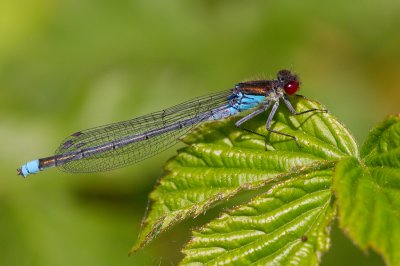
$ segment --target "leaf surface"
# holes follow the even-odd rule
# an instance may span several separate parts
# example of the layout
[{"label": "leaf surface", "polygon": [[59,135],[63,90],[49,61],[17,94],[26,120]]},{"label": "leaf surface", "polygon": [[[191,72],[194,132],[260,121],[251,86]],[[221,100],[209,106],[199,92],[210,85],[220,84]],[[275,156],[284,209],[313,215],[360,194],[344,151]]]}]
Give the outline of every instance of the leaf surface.
[{"label": "leaf surface", "polygon": [[261,195],[214,220],[201,229],[194,232],[194,237],[184,249],[185,257],[181,264],[186,265],[194,264],[203,265],[287,265],[291,264],[302,265],[316,265],[319,261],[321,254],[329,248],[329,225],[334,217],[335,212],[331,205],[331,192],[332,164],[327,164],[317,169],[294,176],[282,182],[277,183],[270,188],[267,193]]},{"label": "leaf surface", "polygon": [[334,188],[338,201],[340,226],[358,246],[365,250],[370,247],[382,255],[389,265],[400,265],[400,139],[400,116],[390,116],[372,130],[366,140],[361,150],[361,160],[354,158],[348,158],[338,163],[334,177]]},{"label": "leaf surface", "polygon": [[[203,213],[216,204],[227,200],[243,190],[258,189],[293,174],[298,174],[330,162],[336,162],[341,158],[349,156],[358,156],[358,148],[353,138],[346,128],[341,124],[329,113],[315,112],[297,116],[292,115],[282,103],[274,119],[273,129],[292,135],[297,138],[297,143],[290,138],[280,135],[267,132],[265,128],[266,114],[258,116],[245,124],[246,128],[267,136],[266,139],[233,126],[238,117],[218,122],[208,122],[183,139],[189,146],[180,150],[177,156],[170,160],[165,166],[165,173],[154,190],[150,195],[151,205],[143,224],[142,232],[137,243],[133,248],[132,252],[144,246],[156,236],[178,222],[189,217],[193,218]],[[323,109],[320,104],[308,100],[302,97],[294,97],[290,100],[298,112],[315,108]],[[268,145],[266,151],[265,139]]]}]

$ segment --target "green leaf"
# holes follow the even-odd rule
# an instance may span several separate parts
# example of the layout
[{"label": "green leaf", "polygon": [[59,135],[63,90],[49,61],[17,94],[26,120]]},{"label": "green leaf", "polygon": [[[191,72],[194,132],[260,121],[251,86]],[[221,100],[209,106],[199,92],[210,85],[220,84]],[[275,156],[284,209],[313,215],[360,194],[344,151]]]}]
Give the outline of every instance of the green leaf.
[{"label": "green leaf", "polygon": [[[243,190],[258,189],[292,174],[298,174],[329,162],[335,162],[341,158],[349,156],[358,156],[358,149],[356,143],[347,129],[328,113],[314,112],[296,116],[292,115],[282,103],[274,119],[273,129],[296,136],[297,143],[290,138],[280,135],[267,132],[265,128],[266,114],[253,119],[244,125],[247,128],[268,136],[267,152],[265,148],[265,139],[257,135],[235,128],[234,123],[238,118],[229,119],[219,122],[209,122],[197,129],[183,140],[190,146],[179,151],[177,156],[170,160],[165,166],[165,174],[160,180],[159,184],[150,195],[152,203],[147,216],[144,221],[142,232],[132,252],[144,246],[156,236],[178,222],[189,217],[195,217],[203,213],[216,204],[227,200]],[[290,100],[298,112],[315,108],[323,109],[320,104],[308,100],[302,97],[294,97]]]},{"label": "green leaf", "polygon": [[286,265],[293,263],[300,265],[313,265],[318,264],[321,254],[329,248],[329,225],[334,217],[335,212],[331,205],[331,190],[332,164],[328,164],[318,169],[313,169],[307,172],[297,175],[275,184],[265,193],[214,220],[201,229],[194,232],[194,237],[184,249],[185,258],[181,263],[185,265],[195,264],[204,265]]},{"label": "green leaf", "polygon": [[387,263],[391,265],[400,265],[400,139],[400,116],[390,116],[371,131],[361,150],[361,160],[354,158],[349,158],[338,163],[334,177],[334,188],[338,201],[340,226],[358,246],[365,250],[370,247],[382,255]]}]

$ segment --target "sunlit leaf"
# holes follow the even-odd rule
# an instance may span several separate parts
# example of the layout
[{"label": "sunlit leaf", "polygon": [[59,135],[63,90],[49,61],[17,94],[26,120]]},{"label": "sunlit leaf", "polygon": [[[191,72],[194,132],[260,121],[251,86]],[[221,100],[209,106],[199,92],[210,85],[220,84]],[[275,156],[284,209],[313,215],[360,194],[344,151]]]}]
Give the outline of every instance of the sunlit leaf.
[{"label": "sunlit leaf", "polygon": [[[189,146],[179,151],[178,155],[167,163],[165,167],[165,175],[160,179],[159,184],[150,195],[152,203],[144,223],[142,233],[133,251],[145,245],[161,232],[166,230],[176,223],[186,218],[198,216],[216,204],[232,197],[240,191],[261,188],[287,175],[300,173],[324,164],[330,161],[335,162],[343,157],[352,156],[358,156],[357,146],[347,129],[328,113],[316,112],[295,116],[289,113],[285,106],[281,106],[274,120],[273,128],[297,137],[297,143],[290,138],[275,134],[268,134],[267,152],[264,138],[234,127],[234,122],[237,118],[226,120],[222,122],[210,122],[196,130],[184,140]],[[291,100],[297,110],[301,111],[313,108],[322,108],[319,104],[300,97],[293,97]],[[265,127],[266,116],[262,115],[244,125],[249,129],[263,134],[267,134]]]},{"label": "sunlit leaf", "polygon": [[330,164],[315,170],[297,175],[276,184],[265,193],[214,220],[201,229],[194,232],[194,237],[184,249],[185,257],[181,264],[186,265],[194,263],[201,265],[287,265],[291,264],[302,265],[314,265],[319,262],[321,254],[329,248],[329,225],[334,217],[335,212],[331,205],[331,181],[332,173]]},{"label": "sunlit leaf", "polygon": [[383,255],[386,262],[391,265],[400,265],[400,140],[400,116],[390,116],[384,121],[371,131],[361,150],[362,161],[353,158],[349,158],[340,162],[336,168],[334,179],[334,187],[338,200],[340,225],[355,243],[364,249],[371,248]]}]

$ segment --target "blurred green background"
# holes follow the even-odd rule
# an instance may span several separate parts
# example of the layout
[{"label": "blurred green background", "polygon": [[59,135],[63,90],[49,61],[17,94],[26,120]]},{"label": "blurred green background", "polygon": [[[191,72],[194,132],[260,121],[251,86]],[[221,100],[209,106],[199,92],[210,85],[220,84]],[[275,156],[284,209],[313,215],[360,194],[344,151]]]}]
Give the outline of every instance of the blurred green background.
[{"label": "blurred green background", "polygon": [[[1,142],[0,217],[0,265],[174,265],[180,258],[179,248],[189,236],[188,232],[195,224],[189,220],[162,236],[144,250],[130,257],[126,254],[137,238],[141,219],[146,209],[147,197],[160,175],[163,162],[175,153],[176,147],[143,163],[116,171],[86,175],[66,174],[53,169],[24,180],[16,176],[16,168],[27,161],[52,154],[64,137],[80,129],[127,119],[176,104],[193,97],[230,88],[238,81],[261,76],[271,79],[280,68],[291,68],[300,75],[302,82],[301,93],[326,105],[329,110],[348,126],[361,144],[370,128],[388,114],[400,111],[400,1],[389,0],[377,1],[237,1],[233,0],[173,1],[132,0],[128,1],[29,0],[2,0],[0,4],[0,135]],[[323,265],[382,265],[381,259],[372,252],[362,254],[338,229],[333,228],[332,250],[323,256]]]}]

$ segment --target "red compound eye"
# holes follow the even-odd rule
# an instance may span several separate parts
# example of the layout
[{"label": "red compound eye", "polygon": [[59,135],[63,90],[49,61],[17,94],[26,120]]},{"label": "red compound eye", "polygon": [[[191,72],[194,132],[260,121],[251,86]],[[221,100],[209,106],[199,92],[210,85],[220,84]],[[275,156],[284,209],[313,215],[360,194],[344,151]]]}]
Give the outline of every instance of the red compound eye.
[{"label": "red compound eye", "polygon": [[294,80],[289,82],[284,86],[284,88],[285,92],[290,95],[296,93],[298,90],[300,86],[299,82]]}]

